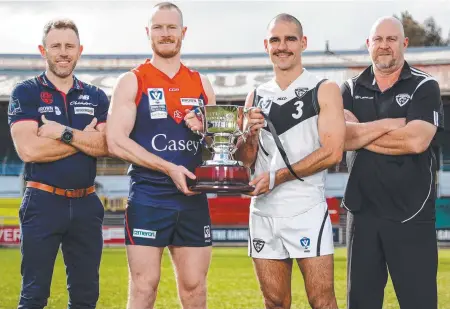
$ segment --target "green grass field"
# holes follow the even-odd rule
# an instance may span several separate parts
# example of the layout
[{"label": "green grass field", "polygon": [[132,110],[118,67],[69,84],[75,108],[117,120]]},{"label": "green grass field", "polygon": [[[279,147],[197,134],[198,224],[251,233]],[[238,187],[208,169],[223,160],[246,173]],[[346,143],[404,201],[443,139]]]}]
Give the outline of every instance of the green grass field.
[{"label": "green grass field", "polygon": [[[220,248],[216,247],[213,251],[213,258],[208,279],[208,309],[255,309],[264,308],[261,295],[252,266],[251,259],[246,256],[246,248]],[[101,268],[101,290],[97,309],[122,309],[126,308],[127,288],[127,269],[125,248],[106,248],[104,252]],[[0,309],[11,309],[16,308],[20,289],[20,251],[16,249],[0,249]],[[163,261],[161,281],[155,308],[164,309],[180,308],[177,297],[176,286],[169,256],[165,253]],[[58,255],[54,275],[48,309],[66,309],[67,297],[64,266],[60,255]],[[439,286],[439,309],[450,309],[450,250],[440,250],[438,282]],[[336,251],[335,260],[335,283],[338,300],[339,308],[346,308],[346,275],[345,271],[346,263],[345,249],[339,247]],[[310,308],[306,299],[301,275],[299,269],[294,267],[293,282],[293,294],[292,309],[305,309]],[[393,309],[398,307],[392,286],[389,281],[386,291],[384,309]]]}]

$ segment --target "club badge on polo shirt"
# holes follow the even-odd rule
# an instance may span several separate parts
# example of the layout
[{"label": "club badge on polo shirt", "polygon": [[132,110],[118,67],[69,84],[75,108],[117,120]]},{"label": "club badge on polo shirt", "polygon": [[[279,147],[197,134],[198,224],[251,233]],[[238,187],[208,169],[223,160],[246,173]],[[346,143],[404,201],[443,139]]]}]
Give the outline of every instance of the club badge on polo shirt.
[{"label": "club badge on polo shirt", "polygon": [[150,117],[152,119],[163,119],[167,118],[168,112],[167,114],[167,109],[165,97],[163,88],[149,88],[147,89],[149,105]]}]

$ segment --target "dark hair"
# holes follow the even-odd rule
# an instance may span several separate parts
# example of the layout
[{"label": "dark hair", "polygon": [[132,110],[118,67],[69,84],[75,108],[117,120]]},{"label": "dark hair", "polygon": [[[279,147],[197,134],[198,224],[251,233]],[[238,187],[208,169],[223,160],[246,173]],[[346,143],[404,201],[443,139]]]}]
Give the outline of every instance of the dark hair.
[{"label": "dark hair", "polygon": [[70,29],[74,31],[77,36],[78,40],[80,40],[78,29],[76,25],[72,20],[68,19],[54,19],[56,20],[49,21],[44,27],[42,42],[45,47],[45,40],[49,32],[53,29]]},{"label": "dark hair", "polygon": [[274,17],[270,22],[267,27],[268,28],[273,24],[279,21],[294,23],[297,27],[301,38],[303,35],[303,28],[301,22],[295,17],[289,14],[285,13],[281,13]]},{"label": "dark hair", "polygon": [[155,9],[160,9],[158,10],[167,9],[173,9],[177,10],[177,11],[180,15],[181,21],[181,25],[183,25],[183,15],[181,11],[178,6],[170,2],[162,2],[157,4],[152,8]]}]

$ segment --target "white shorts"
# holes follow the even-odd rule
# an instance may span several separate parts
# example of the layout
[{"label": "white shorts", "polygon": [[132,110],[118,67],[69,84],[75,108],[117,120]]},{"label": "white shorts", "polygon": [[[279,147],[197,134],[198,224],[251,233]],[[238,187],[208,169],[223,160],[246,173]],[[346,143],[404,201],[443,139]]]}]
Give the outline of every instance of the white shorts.
[{"label": "white shorts", "polygon": [[271,259],[301,258],[313,257],[334,254],[334,247],[331,221],[329,216],[327,202],[322,202],[306,212],[293,217],[284,218],[259,216],[251,213],[249,225],[250,236],[248,246],[248,252],[249,256],[254,258]]}]

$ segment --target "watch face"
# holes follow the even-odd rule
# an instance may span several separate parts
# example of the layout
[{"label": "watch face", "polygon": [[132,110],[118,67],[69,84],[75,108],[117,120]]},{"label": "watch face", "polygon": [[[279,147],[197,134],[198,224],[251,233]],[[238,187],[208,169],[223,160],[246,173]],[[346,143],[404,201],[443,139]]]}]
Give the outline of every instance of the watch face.
[{"label": "watch face", "polygon": [[63,140],[66,141],[71,141],[72,137],[72,134],[69,132],[65,132],[63,135]]}]

